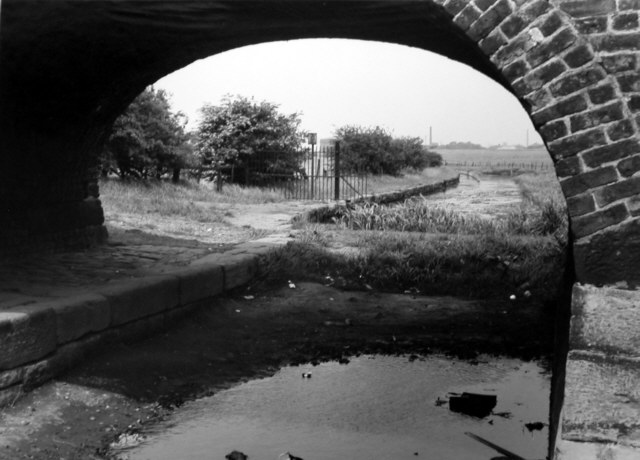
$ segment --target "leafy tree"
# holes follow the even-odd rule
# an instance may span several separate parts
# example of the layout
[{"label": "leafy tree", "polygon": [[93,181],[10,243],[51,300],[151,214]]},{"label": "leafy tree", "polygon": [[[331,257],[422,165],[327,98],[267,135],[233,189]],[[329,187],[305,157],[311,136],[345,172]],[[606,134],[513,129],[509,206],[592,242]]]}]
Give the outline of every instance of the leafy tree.
[{"label": "leafy tree", "polygon": [[102,161],[103,173],[115,172],[122,178],[130,177],[145,179],[151,177],[158,178],[170,173],[174,181],[178,181],[181,169],[189,165],[192,154],[192,147],[184,130],[184,116],[179,113],[173,113],[166,92],[149,87],[137,97],[114,123],[111,134],[103,150]]},{"label": "leafy tree", "polygon": [[438,153],[428,151],[419,137],[407,137],[395,138],[382,127],[364,127],[353,125],[349,125],[338,128],[334,135],[344,149],[341,155],[341,163],[346,171],[360,171],[375,174],[385,174],[396,175],[407,169],[421,170],[429,166],[438,166],[442,164],[442,158]]},{"label": "leafy tree", "polygon": [[231,181],[245,184],[250,175],[257,171],[269,173],[287,173],[292,174],[300,169],[303,157],[300,147],[306,135],[300,128],[301,119],[298,113],[287,115],[278,112],[278,105],[264,101],[260,102],[244,97],[226,95],[219,105],[206,105],[201,109],[202,117],[197,130],[196,153],[199,158],[202,175],[212,181],[220,170],[231,171]]}]

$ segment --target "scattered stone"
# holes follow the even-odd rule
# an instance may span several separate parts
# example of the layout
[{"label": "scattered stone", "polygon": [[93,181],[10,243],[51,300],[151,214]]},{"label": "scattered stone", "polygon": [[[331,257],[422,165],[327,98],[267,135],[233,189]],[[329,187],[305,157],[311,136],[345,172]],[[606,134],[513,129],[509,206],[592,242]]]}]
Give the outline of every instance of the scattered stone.
[{"label": "scattered stone", "polygon": [[235,450],[225,456],[226,460],[248,460],[249,457],[243,453]]}]

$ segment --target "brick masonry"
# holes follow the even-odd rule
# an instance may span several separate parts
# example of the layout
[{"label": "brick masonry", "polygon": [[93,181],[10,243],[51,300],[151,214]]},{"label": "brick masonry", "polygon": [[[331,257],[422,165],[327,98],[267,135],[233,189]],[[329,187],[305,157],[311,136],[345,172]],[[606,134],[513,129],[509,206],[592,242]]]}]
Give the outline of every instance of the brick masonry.
[{"label": "brick masonry", "polygon": [[[640,0],[427,0],[423,2],[347,3],[295,2],[296,15],[289,14],[291,6],[260,10],[238,2],[221,11],[216,2],[203,0],[192,10],[189,2],[122,2],[119,9],[135,8],[135,14],[119,16],[137,18],[113,25],[114,14],[92,14],[92,8],[109,8],[110,3],[97,2],[64,12],[77,15],[77,21],[50,21],[57,13],[57,2],[46,2],[37,10],[28,10],[27,2],[3,2],[2,23],[13,26],[1,38],[3,77],[0,81],[0,162],[0,255],[94,244],[105,237],[91,157],[101,143],[110,122],[143,87],[196,59],[249,43],[314,36],[342,37],[347,29],[350,37],[391,41],[435,51],[468,64],[499,81],[520,99],[548,146],[569,205],[577,281],[597,286],[616,285],[631,291],[640,285],[640,192],[637,185],[640,172]],[[618,380],[635,382],[635,344],[613,360],[613,343],[597,342],[593,350],[578,339],[585,329],[574,329],[566,386],[565,440],[560,435],[558,458],[635,458],[628,453],[637,445],[626,436],[597,437],[572,414],[581,414],[581,379],[596,375],[604,387],[618,388]],[[19,315],[11,318],[11,346],[33,357],[48,353],[53,340],[44,329],[56,316],[46,309],[32,324]],[[599,413],[590,413],[591,426],[611,427],[616,406],[603,404]],[[0,374],[0,380],[11,382],[26,376],[47,375],[47,365]],[[613,302],[601,307],[635,324],[638,309],[616,310]],[[42,345],[24,342],[25,332],[43,329]],[[640,419],[640,410],[629,401],[624,404],[625,420]],[[579,324],[581,315],[592,311],[575,301],[574,323]],[[74,37],[78,30],[55,30],[51,27],[84,27],[82,45]],[[136,48],[130,48],[128,32],[140,38]],[[123,322],[130,319],[125,312],[111,312]],[[66,357],[77,352],[65,344]],[[86,58],[86,49],[93,44],[90,62]],[[183,294],[166,293],[172,302]],[[65,336],[78,334],[70,324]],[[40,54],[34,56],[32,43],[37,42]],[[241,267],[233,268],[239,277],[246,274]],[[187,279],[176,279],[171,285],[181,286]],[[60,43],[44,39],[56,35]],[[98,308],[90,302],[81,308]],[[635,425],[624,428],[635,434]],[[576,455],[576,445],[585,456]],[[261,27],[268,20],[273,27]]]}]

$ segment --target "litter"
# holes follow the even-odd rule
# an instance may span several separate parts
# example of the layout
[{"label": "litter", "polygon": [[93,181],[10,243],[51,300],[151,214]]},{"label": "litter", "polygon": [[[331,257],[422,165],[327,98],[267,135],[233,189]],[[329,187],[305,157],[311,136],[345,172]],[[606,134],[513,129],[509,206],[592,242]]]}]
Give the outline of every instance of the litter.
[{"label": "litter", "polygon": [[493,395],[470,393],[463,392],[462,394],[451,394],[449,398],[449,408],[451,411],[461,413],[479,418],[483,418],[491,414],[492,409],[497,405],[497,396]]}]

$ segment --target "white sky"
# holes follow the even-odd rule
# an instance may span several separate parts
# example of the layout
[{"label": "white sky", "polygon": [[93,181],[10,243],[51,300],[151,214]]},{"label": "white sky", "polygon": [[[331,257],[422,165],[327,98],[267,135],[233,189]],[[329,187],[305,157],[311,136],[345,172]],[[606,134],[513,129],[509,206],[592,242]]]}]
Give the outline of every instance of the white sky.
[{"label": "white sky", "polygon": [[218,104],[225,94],[241,95],[278,104],[282,113],[301,112],[302,129],[318,133],[319,138],[330,137],[336,128],[346,124],[369,126],[379,125],[390,130],[396,136],[418,136],[428,141],[429,126],[433,126],[433,141],[443,144],[452,141],[469,141],[487,146],[498,144],[526,144],[528,131],[530,144],[541,142],[526,113],[513,96],[498,84],[471,68],[433,53],[414,48],[386,43],[336,39],[318,39],[270,43],[240,48],[198,61],[159,80],[154,86],[169,91],[174,110],[180,110],[188,116],[190,129],[197,124],[200,108],[205,103]]}]

